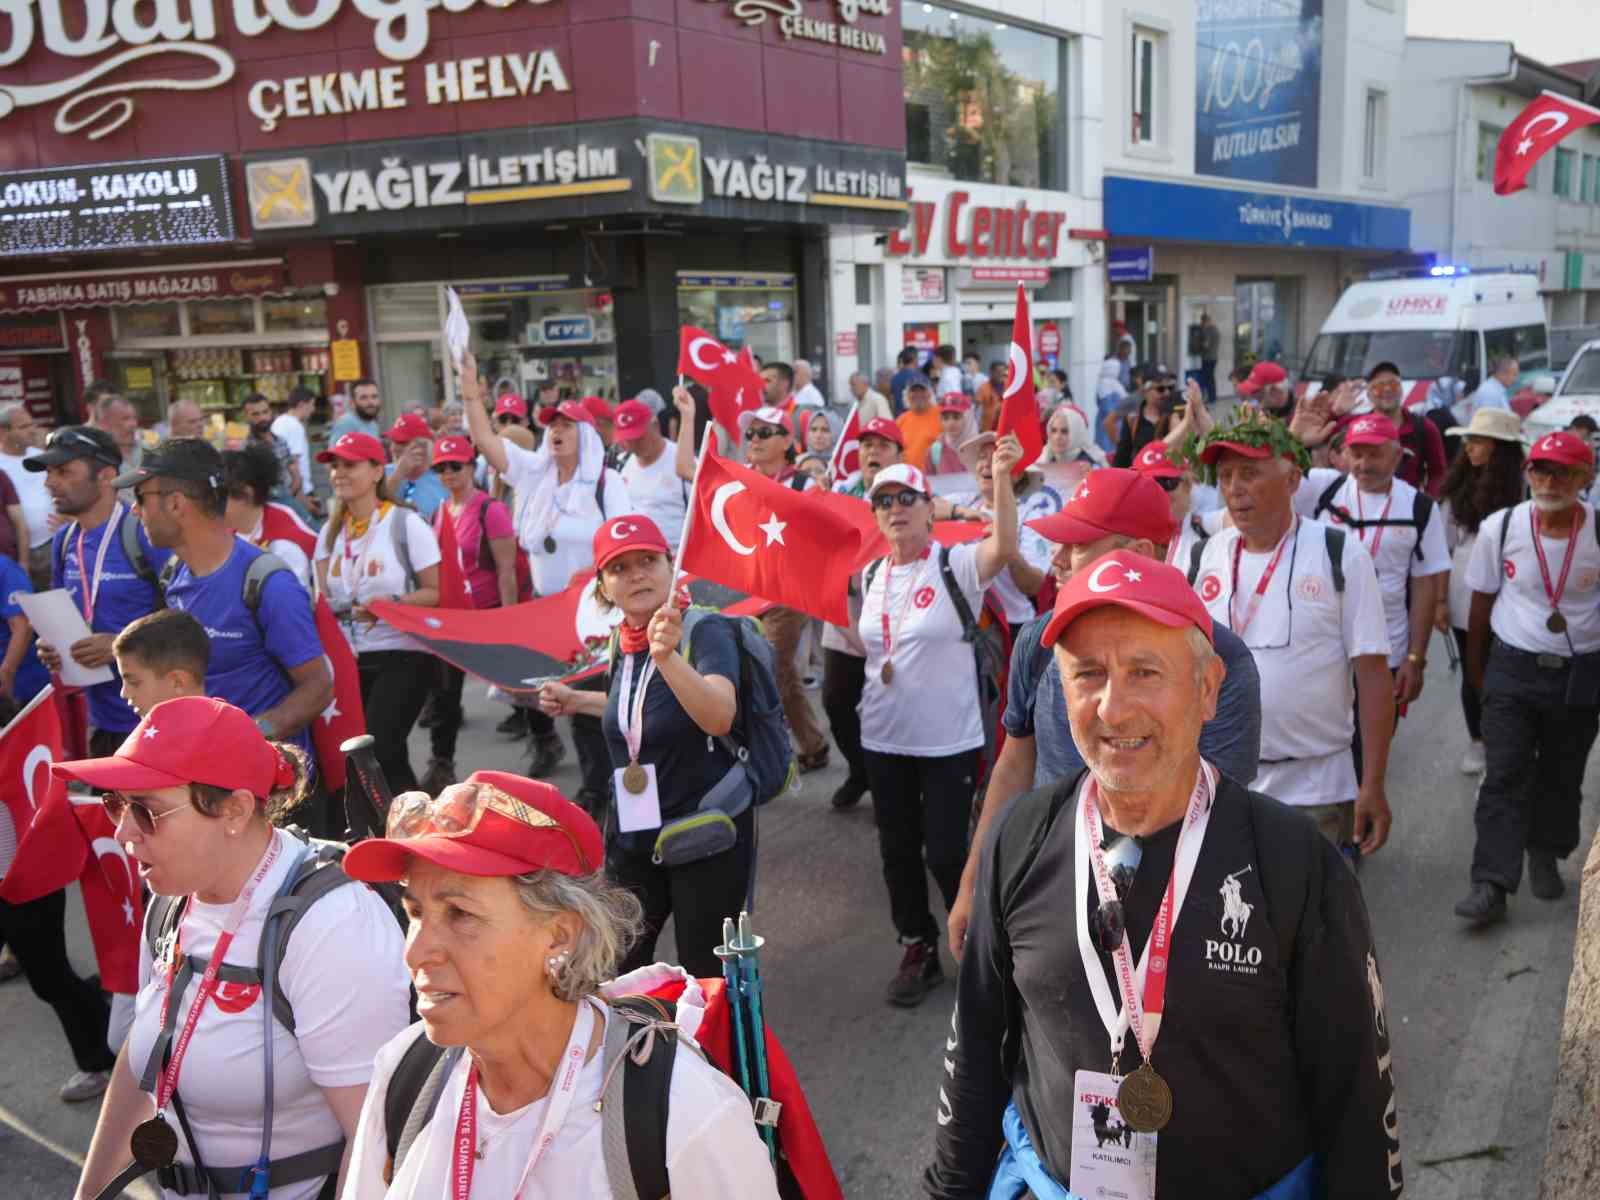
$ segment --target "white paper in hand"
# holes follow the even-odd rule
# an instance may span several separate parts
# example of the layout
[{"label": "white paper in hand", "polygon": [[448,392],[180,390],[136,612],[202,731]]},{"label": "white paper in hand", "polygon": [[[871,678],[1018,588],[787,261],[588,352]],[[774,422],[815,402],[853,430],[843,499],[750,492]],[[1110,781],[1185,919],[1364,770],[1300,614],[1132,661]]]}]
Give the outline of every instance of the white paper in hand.
[{"label": "white paper in hand", "polygon": [[114,675],[108,666],[89,668],[78,664],[68,652],[68,647],[91,635],[91,630],[69,593],[64,589],[54,589],[37,594],[18,592],[15,599],[36,632],[39,641],[54,647],[61,655],[60,680],[68,687],[87,687],[110,681]]},{"label": "white paper in hand", "polygon": [[470,327],[458,294],[453,287],[446,287],[447,313],[444,330],[446,344],[452,361],[458,371],[462,369],[465,355],[469,347]]}]

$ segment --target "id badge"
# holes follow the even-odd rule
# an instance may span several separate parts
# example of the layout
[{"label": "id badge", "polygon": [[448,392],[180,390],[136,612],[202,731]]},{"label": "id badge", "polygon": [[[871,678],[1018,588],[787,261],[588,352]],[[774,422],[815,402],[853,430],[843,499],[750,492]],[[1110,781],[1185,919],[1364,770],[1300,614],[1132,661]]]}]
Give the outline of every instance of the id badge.
[{"label": "id badge", "polygon": [[618,817],[618,827],[621,832],[628,833],[659,829],[662,824],[655,763],[639,764],[646,775],[646,785],[641,792],[631,792],[625,784],[624,777],[627,767],[613,771]]},{"label": "id badge", "polygon": [[1157,1134],[1136,1133],[1123,1122],[1116,1103],[1120,1078],[1111,1074],[1079,1070],[1074,1075],[1074,1104],[1069,1187],[1075,1196],[1103,1197],[1107,1200],[1155,1200]]}]

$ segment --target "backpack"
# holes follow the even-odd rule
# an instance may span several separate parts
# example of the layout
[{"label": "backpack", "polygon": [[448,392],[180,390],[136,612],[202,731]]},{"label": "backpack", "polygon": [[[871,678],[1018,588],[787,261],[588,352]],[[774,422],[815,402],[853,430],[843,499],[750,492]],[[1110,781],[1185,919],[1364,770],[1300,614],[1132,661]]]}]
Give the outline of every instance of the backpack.
[{"label": "backpack", "polygon": [[1352,514],[1344,507],[1334,505],[1332,501],[1349,477],[1341,473],[1318,498],[1312,515],[1312,519],[1319,519],[1324,512],[1331,512],[1340,523],[1360,531],[1365,529],[1395,526],[1408,526],[1414,528],[1417,538],[1412,552],[1418,561],[1423,560],[1422,539],[1433,510],[1434,501],[1419,488],[1415,492],[1412,515],[1408,518],[1377,517],[1364,520]]},{"label": "backpack", "polygon": [[[1344,530],[1330,525],[1323,525],[1323,530],[1334,590],[1336,594],[1342,595],[1345,590],[1345,578],[1342,558],[1344,551],[1346,535]],[[1186,579],[1192,588],[1198,577],[1205,542],[1201,541],[1194,546]]]},{"label": "backpack", "polygon": [[[732,623],[739,655],[739,677],[736,681],[736,713],[733,728],[717,741],[734,760],[743,765],[751,783],[754,805],[764,805],[797,785],[798,769],[776,682],[774,650],[764,635],[759,619],[749,616],[728,617],[714,609],[692,605],[684,614],[683,649],[685,660],[693,666],[693,631],[707,618],[717,617]],[[620,634],[613,629],[608,660],[614,664],[619,652]]]},{"label": "backpack", "polygon": [[[140,580],[157,588],[159,598],[160,589],[157,572],[151,565],[138,536],[140,521],[129,511],[125,511],[119,523],[118,534],[122,552],[135,574]],[[52,543],[54,573],[56,578],[64,578],[63,562],[66,551],[67,536],[63,535]],[[85,531],[80,529],[79,538],[85,536]],[[90,585],[86,580],[83,585],[86,589]]]},{"label": "backpack", "polygon": [[[490,504],[496,502],[485,494],[477,510],[480,532],[477,561],[479,569],[496,572],[497,568],[494,562],[486,526],[486,516]],[[517,589],[518,602],[534,599],[530,565],[526,555],[519,546],[514,548]]]},{"label": "backpack", "polygon": [[[1505,509],[1506,516],[1501,522],[1499,541],[1499,555],[1502,562],[1504,562],[1511,515],[1515,508]],[[1600,545],[1600,519],[1592,519],[1588,522],[1592,525],[1597,544]],[[1586,505],[1590,510],[1590,518],[1597,518],[1597,511]]]}]

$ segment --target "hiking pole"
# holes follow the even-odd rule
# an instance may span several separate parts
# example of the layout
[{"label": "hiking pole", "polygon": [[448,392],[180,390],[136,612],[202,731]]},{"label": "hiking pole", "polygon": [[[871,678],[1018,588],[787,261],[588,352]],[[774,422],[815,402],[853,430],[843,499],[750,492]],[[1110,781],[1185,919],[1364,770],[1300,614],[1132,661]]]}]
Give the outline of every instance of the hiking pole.
[{"label": "hiking pole", "polygon": [[732,1039],[736,1048],[739,1083],[752,1102],[757,1098],[752,1088],[744,1030],[744,1004],[738,968],[738,952],[735,946],[734,921],[730,918],[723,918],[723,943],[713,951],[721,961],[725,988],[732,1017]]},{"label": "hiking pole", "polygon": [[341,742],[340,750],[346,757],[345,805],[350,837],[356,839],[356,813],[361,812],[367,814],[362,820],[372,836],[382,837],[385,830],[388,808],[393,794],[375,752],[375,739],[368,733]]},{"label": "hiking pole", "polygon": [[1455,638],[1452,633],[1445,633],[1443,637],[1446,645],[1450,672],[1455,673],[1461,665]]},{"label": "hiking pole", "polygon": [[751,1041],[755,1072],[755,1082],[760,1095],[755,1096],[755,1119],[774,1161],[777,1155],[776,1130],[782,1106],[770,1098],[764,1024],[761,1002],[762,986],[759,973],[759,951],[765,939],[753,934],[749,912],[740,912],[738,924],[738,941],[732,945],[738,955],[739,976],[749,1005]]}]

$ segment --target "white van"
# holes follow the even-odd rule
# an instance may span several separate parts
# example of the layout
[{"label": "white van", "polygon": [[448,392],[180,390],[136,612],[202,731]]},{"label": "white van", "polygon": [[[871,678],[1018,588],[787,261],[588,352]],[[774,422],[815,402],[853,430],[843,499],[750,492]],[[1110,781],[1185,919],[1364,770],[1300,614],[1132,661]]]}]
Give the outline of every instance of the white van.
[{"label": "white van", "polygon": [[1421,405],[1434,381],[1444,375],[1464,381],[1470,391],[1487,375],[1490,361],[1506,353],[1517,356],[1523,376],[1549,370],[1549,342],[1545,309],[1534,274],[1495,273],[1378,280],[1354,283],[1346,289],[1325,321],[1301,373],[1297,395],[1315,394],[1329,376],[1363,379],[1375,364],[1387,361],[1399,366],[1407,407]]}]

